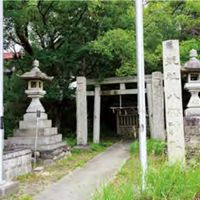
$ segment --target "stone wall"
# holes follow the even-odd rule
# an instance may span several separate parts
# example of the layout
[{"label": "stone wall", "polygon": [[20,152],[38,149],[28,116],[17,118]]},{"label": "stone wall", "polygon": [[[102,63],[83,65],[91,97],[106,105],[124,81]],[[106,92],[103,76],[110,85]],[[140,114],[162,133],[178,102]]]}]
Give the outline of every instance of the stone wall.
[{"label": "stone wall", "polygon": [[25,150],[16,150],[10,151],[5,153],[3,157],[3,161],[4,177],[5,180],[10,180],[20,175],[22,175],[28,173],[32,171],[31,158],[31,150],[27,149],[23,149]]}]

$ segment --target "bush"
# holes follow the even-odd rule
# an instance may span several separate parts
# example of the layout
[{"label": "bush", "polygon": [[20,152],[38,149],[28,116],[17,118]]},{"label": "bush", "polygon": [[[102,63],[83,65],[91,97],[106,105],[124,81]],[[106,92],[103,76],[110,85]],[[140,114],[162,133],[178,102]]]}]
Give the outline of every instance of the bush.
[{"label": "bush", "polygon": [[[157,140],[152,139],[148,139],[150,140],[147,140],[147,153],[150,155],[160,156],[165,154],[166,145],[165,142]],[[132,144],[131,143],[130,152],[133,154],[135,154],[139,152],[139,142],[137,141]]]}]

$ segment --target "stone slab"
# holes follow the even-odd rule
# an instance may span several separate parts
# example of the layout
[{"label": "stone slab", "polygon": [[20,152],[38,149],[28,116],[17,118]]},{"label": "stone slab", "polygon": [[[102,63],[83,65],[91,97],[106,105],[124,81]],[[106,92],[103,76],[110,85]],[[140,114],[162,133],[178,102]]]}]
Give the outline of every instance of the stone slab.
[{"label": "stone slab", "polygon": [[182,98],[182,89],[181,84],[180,67],[179,48],[179,44],[178,40],[169,40],[163,42],[163,62],[164,80],[165,90],[166,122],[167,134],[168,158],[170,163],[181,162],[185,162],[185,149],[184,132],[183,121]]},{"label": "stone slab", "polygon": [[[60,134],[55,134],[57,135],[43,136],[38,137],[38,141],[37,142],[38,146],[43,145],[47,145],[57,143],[62,141],[62,135]],[[21,144],[34,145],[35,143],[35,137],[23,137],[23,140],[22,137],[10,137],[8,140],[12,143],[16,145]]]},{"label": "stone slab", "polygon": [[[31,129],[36,128],[36,124],[37,124],[36,120],[32,121],[20,121],[19,124],[19,129]],[[50,120],[45,120],[42,119],[38,120],[38,128],[48,128],[52,127],[52,121]]]},{"label": "stone slab", "polygon": [[4,182],[6,183],[0,184],[0,197],[4,197],[5,196],[13,193],[17,191],[19,187],[19,183],[17,182],[13,182],[9,181],[7,182],[8,181]]},{"label": "stone slab", "polygon": [[[49,144],[43,145],[39,145],[37,148],[38,151],[50,151],[54,150],[58,148],[61,148],[66,146],[66,143],[62,142],[57,142],[59,143]],[[35,148],[34,144],[18,144],[17,146],[20,148],[29,148],[33,150],[35,149]]]},{"label": "stone slab", "polygon": [[74,149],[87,150],[91,149],[89,145],[77,145],[72,148]]},{"label": "stone slab", "polygon": [[39,146],[38,149],[40,151],[50,151],[54,150],[58,148],[65,147],[66,145],[66,143],[64,142],[60,142],[58,143],[53,144],[43,145]]},{"label": "stone slab", "polygon": [[22,150],[21,149],[17,150],[8,152],[4,152],[3,159],[4,160],[10,159],[22,156],[23,155],[27,155],[31,154],[31,150],[29,149],[24,149]]},{"label": "stone slab", "polygon": [[[31,128],[33,129],[15,129],[14,132],[14,136],[17,137],[28,137],[35,136],[36,134],[36,128]],[[39,128],[38,131],[38,136],[48,136],[58,134],[58,129],[56,127],[53,127],[49,128]]]},{"label": "stone slab", "polygon": [[[37,118],[37,114],[35,113],[26,113],[26,115],[25,113],[23,117],[24,121],[30,121],[38,119]],[[41,113],[40,115],[40,119],[47,119],[48,118],[46,113]]]},{"label": "stone slab", "polygon": [[20,175],[22,175],[28,173],[32,171],[32,167],[31,162],[32,153],[30,149],[27,149],[23,150],[18,150],[10,152],[4,152],[3,159],[3,165],[4,173],[3,173],[5,181],[6,180],[11,180],[16,177]]}]

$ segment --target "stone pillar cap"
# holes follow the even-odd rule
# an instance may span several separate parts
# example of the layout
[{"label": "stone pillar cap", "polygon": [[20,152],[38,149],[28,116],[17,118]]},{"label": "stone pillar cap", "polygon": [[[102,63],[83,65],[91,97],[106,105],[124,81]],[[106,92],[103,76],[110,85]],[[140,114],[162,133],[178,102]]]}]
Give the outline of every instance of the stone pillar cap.
[{"label": "stone pillar cap", "polygon": [[197,50],[193,49],[191,50],[190,51],[190,58],[195,57],[196,59],[197,55],[198,57]]},{"label": "stone pillar cap", "polygon": [[199,72],[200,70],[200,62],[197,58],[198,54],[197,55],[197,50],[193,49],[191,50],[190,51],[190,55],[189,53],[190,57],[190,60],[186,62],[182,70],[182,71],[189,72]]}]

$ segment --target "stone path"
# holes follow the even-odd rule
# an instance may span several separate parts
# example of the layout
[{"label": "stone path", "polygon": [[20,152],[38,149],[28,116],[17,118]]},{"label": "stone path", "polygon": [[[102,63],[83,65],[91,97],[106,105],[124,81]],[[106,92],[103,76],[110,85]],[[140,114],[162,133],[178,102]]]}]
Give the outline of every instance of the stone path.
[{"label": "stone path", "polygon": [[120,142],[112,146],[106,151],[98,155],[92,159],[83,167],[75,170],[71,173],[67,175],[57,182],[51,185],[45,190],[36,196],[33,200],[90,200],[91,195],[95,193],[96,190],[109,181],[113,178],[120,168],[129,157],[129,147],[130,143],[126,142]]}]

